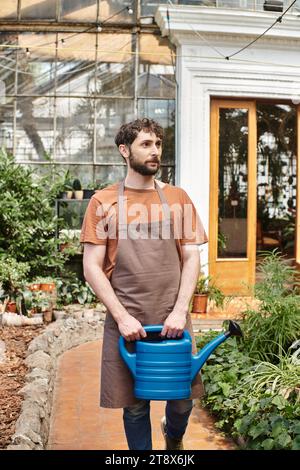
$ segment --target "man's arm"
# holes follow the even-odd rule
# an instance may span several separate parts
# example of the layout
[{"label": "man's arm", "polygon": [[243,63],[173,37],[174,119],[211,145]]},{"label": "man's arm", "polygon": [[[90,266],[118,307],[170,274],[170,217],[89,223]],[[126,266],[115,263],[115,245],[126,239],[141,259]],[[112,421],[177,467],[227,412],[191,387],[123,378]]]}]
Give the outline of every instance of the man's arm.
[{"label": "man's arm", "polygon": [[173,310],[167,318],[164,324],[164,327],[161,334],[165,336],[174,338],[182,335],[186,322],[186,317],[188,313],[190,300],[192,298],[199,275],[200,271],[200,257],[198,247],[199,246],[190,244],[191,245],[182,245],[183,257],[183,267],[181,277],[180,286],[177,299]]},{"label": "man's arm", "polygon": [[103,271],[103,265],[107,246],[88,243],[84,243],[83,265],[84,271],[84,277],[94,291],[96,295],[104,304],[112,315],[118,326],[120,333],[126,340],[131,341],[140,339],[142,337],[146,337],[146,333],[140,322],[130,315],[118,299],[109,281]]}]

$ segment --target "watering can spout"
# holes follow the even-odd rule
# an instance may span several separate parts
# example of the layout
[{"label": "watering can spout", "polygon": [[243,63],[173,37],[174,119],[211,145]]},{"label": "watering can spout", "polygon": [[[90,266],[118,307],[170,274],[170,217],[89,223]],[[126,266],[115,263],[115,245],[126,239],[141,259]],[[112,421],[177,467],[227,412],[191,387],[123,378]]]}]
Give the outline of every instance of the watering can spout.
[{"label": "watering can spout", "polygon": [[193,380],[208,358],[217,347],[223,342],[227,339],[232,336],[238,336],[242,337],[243,335],[242,331],[240,327],[235,321],[229,320],[229,328],[226,332],[221,334],[204,346],[204,348],[196,355],[192,356],[192,372],[191,370],[192,380]]}]

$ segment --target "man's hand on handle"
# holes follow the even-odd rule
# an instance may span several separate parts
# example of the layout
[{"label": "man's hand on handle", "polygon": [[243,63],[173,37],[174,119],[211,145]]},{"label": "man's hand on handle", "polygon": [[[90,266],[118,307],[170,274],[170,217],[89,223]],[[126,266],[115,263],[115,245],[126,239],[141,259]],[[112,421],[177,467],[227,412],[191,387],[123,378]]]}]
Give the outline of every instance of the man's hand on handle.
[{"label": "man's hand on handle", "polygon": [[172,338],[181,337],[183,333],[186,323],[186,314],[183,312],[181,312],[173,310],[165,320],[163,329],[161,333],[161,336],[165,336],[168,338]]},{"label": "man's hand on handle", "polygon": [[145,338],[147,335],[143,327],[139,321],[132,316],[128,314],[120,319],[118,326],[120,333],[125,339],[127,341],[131,341],[140,340],[141,338]]}]

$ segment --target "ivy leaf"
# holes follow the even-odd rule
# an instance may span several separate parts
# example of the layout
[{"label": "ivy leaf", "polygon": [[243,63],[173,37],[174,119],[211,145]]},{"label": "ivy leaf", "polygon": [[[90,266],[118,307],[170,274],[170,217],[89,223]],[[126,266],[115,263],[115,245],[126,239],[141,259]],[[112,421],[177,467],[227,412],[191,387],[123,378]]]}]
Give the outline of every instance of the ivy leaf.
[{"label": "ivy leaf", "polygon": [[270,438],[266,439],[261,443],[263,449],[266,450],[271,450],[274,446],[274,440]]},{"label": "ivy leaf", "polygon": [[300,436],[298,435],[293,441],[292,446],[292,450],[300,450]]},{"label": "ivy leaf", "polygon": [[[292,429],[295,434],[300,434],[300,423],[296,423],[293,427],[293,429]],[[296,438],[297,440],[298,435]],[[300,435],[299,438],[300,440]]]},{"label": "ivy leaf", "polygon": [[283,425],[282,426],[282,422],[276,422],[272,429],[271,435],[273,438],[277,438],[280,434],[286,431]]},{"label": "ivy leaf", "polygon": [[249,435],[253,437],[254,439],[261,435],[262,434],[267,434],[269,430],[269,426],[267,421],[261,421],[260,423],[255,426],[251,426],[250,430],[249,431]]},{"label": "ivy leaf", "polygon": [[290,444],[292,440],[289,434],[285,433],[282,433],[278,438],[278,443],[284,448],[286,448],[288,444]]},{"label": "ivy leaf", "polygon": [[224,382],[222,382],[219,384],[225,397],[228,397],[230,393],[230,390],[231,388],[229,384]]},{"label": "ivy leaf", "polygon": [[283,397],[279,395],[276,395],[272,400],[272,404],[276,405],[279,410],[281,410],[285,408],[288,403],[287,400]]}]

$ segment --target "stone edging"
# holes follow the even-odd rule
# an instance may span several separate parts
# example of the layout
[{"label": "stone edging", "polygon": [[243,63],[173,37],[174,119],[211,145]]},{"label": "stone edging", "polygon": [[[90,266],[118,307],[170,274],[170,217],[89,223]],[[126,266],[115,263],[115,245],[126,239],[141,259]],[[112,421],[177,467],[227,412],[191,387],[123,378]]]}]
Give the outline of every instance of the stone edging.
[{"label": "stone edging", "polygon": [[26,376],[26,385],[18,392],[24,397],[19,418],[16,423],[15,431],[7,450],[46,450],[49,432],[55,378],[59,356],[68,350],[83,343],[101,338],[103,331],[104,315],[105,308],[83,311],[78,309],[74,313],[68,314],[66,318],[53,322],[38,336],[30,343],[25,362],[29,370]]}]

